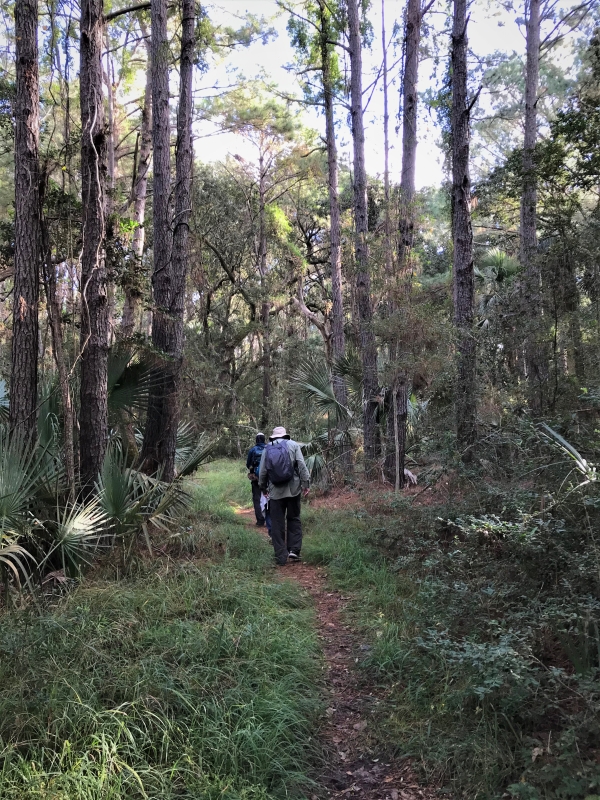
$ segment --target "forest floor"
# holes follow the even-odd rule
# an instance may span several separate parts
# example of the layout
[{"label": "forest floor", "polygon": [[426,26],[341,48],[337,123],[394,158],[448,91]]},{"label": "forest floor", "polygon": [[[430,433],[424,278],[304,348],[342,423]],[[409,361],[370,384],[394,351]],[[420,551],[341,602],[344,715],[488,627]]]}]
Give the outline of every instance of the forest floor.
[{"label": "forest floor", "polygon": [[[281,580],[295,582],[311,598],[315,611],[315,620],[324,661],[324,684],[322,689],[327,705],[319,730],[320,741],[325,754],[324,765],[315,777],[316,784],[312,800],[320,796],[331,798],[359,798],[363,800],[426,800],[439,796],[437,790],[421,786],[410,759],[392,759],[378,751],[377,738],[372,729],[378,707],[383,699],[381,689],[357,670],[357,665],[371,649],[355,626],[351,624],[347,612],[348,604],[352,597],[329,585],[326,568],[302,562],[278,568]],[[319,497],[315,507],[348,510],[357,504],[356,494],[341,492],[328,499]],[[235,513],[251,527],[255,526],[254,509],[234,506]]]}]

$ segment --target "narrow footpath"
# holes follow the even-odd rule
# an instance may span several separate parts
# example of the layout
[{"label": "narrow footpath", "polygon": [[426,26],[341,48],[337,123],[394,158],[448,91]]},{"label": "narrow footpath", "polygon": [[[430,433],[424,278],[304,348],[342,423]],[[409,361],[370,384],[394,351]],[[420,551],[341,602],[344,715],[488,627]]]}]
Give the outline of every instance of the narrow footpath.
[{"label": "narrow footpath", "polygon": [[[301,562],[279,568],[282,580],[292,580],[298,583],[314,602],[319,635],[322,645],[325,665],[324,690],[329,699],[320,734],[327,755],[325,769],[317,778],[318,788],[310,799],[333,798],[359,798],[363,800],[432,800],[440,795],[433,789],[420,786],[410,761],[404,758],[386,763],[376,757],[370,729],[370,720],[378,702],[377,692],[370,689],[356,669],[356,664],[363,658],[368,647],[361,639],[359,633],[346,623],[343,612],[351,598],[328,588],[326,569]],[[236,513],[254,527],[254,517],[252,509],[236,509]]]}]

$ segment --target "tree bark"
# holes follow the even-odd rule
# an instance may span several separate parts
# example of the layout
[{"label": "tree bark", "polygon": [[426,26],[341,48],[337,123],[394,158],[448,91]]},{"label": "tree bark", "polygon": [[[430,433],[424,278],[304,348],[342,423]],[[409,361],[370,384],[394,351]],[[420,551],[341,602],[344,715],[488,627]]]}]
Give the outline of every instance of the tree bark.
[{"label": "tree bark", "polygon": [[80,73],[80,96],[82,133],[81,150],[83,224],[83,246],[81,260],[82,307],[81,312],[81,362],[80,465],[82,485],[90,490],[102,466],[107,444],[108,426],[107,397],[107,371],[109,320],[105,247],[106,223],[105,219],[107,159],[107,134],[104,117],[102,61],[103,19],[102,0],[83,0],[81,8]]},{"label": "tree bark", "polygon": [[[416,189],[416,178],[418,86],[419,53],[422,19],[421,0],[408,0],[406,14],[405,49],[402,88],[402,157],[397,274],[400,282],[395,288],[403,302],[409,303],[411,277],[410,262],[414,239],[415,216],[414,201]],[[407,429],[406,431],[409,388],[406,370],[398,367],[397,362],[401,355],[397,346],[393,343],[390,354],[390,361],[397,366],[392,381],[392,400],[388,414],[388,454],[386,460],[386,474],[389,480],[393,480],[396,490],[403,488]],[[392,298],[391,312],[397,311],[396,298]]]},{"label": "tree bark", "polygon": [[524,270],[525,309],[529,322],[529,331],[525,347],[530,407],[535,415],[542,414],[544,406],[544,390],[549,374],[547,350],[542,341],[544,336],[543,325],[542,287],[540,266],[537,257],[537,185],[535,161],[535,149],[537,137],[537,98],[539,79],[540,30],[541,20],[541,0],[525,0],[528,6],[527,27],[525,91],[525,125],[522,166],[523,174],[520,241],[522,266]]},{"label": "tree bark", "polygon": [[[330,43],[332,36],[330,21],[330,12],[324,0],[319,0],[321,57],[328,166],[328,190],[330,214],[330,262],[332,287],[331,342],[332,357],[336,361],[345,355],[344,313],[342,288],[341,241],[341,224],[338,181],[338,162],[334,115],[333,84],[331,69],[332,52]],[[340,376],[333,376],[334,395],[340,404],[347,406],[347,395],[345,382]]]},{"label": "tree bark", "polygon": [[[131,337],[135,331],[136,319],[139,313],[142,296],[140,277],[145,240],[145,214],[147,195],[148,175],[152,153],[152,92],[150,48],[148,46],[148,63],[146,73],[146,84],[139,139],[138,159],[135,168],[135,176],[132,187],[131,198],[133,205],[133,218],[136,224],[132,242],[134,262],[124,283],[124,293],[125,297],[119,337],[126,339]],[[141,30],[146,35],[144,25]]]},{"label": "tree bark", "polygon": [[47,311],[51,334],[53,354],[58,374],[63,412],[63,448],[66,474],[69,493],[73,498],[75,491],[74,424],[75,420],[62,332],[60,307],[57,295],[56,278],[56,269],[52,261],[50,240],[45,223],[42,228],[43,247],[44,281],[47,304]]},{"label": "tree bark", "polygon": [[15,7],[16,70],[15,129],[15,235],[12,350],[9,419],[10,429],[26,436],[34,435],[36,424],[38,369],[38,310],[41,243],[40,171],[39,164],[39,85],[37,32],[38,26],[38,0],[17,0]]},{"label": "tree bark", "polygon": [[157,368],[153,388],[150,394],[142,455],[143,468],[148,472],[160,474],[163,480],[173,480],[178,415],[177,402],[177,387],[183,351],[183,314],[188,255],[187,247],[191,198],[192,150],[191,133],[192,87],[194,44],[194,0],[183,0],[182,9],[183,14],[180,68],[180,93],[177,117],[177,137],[174,230],[172,234],[169,215],[170,169],[169,87],[169,51],[167,35],[167,3],[163,0],[152,0],[151,10],[152,28],[152,49],[151,56],[153,124],[154,178],[153,208],[154,212],[154,244],[152,340],[155,348],[163,357],[162,364]]},{"label": "tree bark", "polygon": [[420,44],[422,19],[421,0],[408,0],[407,9],[405,44],[405,61],[403,74],[402,139],[401,204],[398,258],[399,272],[402,277],[408,269],[414,241],[415,213],[414,206],[416,176],[417,131],[419,50]]},{"label": "tree bark", "polygon": [[354,184],[354,206],[356,277],[356,297],[359,321],[361,353],[363,370],[363,432],[366,475],[372,477],[376,467],[377,445],[376,415],[379,406],[376,398],[378,385],[376,341],[372,325],[372,306],[368,238],[367,174],[365,164],[365,139],[362,100],[362,51],[359,9],[359,0],[347,0],[350,65],[351,69],[350,96],[353,148]]},{"label": "tree bark", "polygon": [[173,327],[173,392],[167,399],[166,439],[164,476],[168,480],[172,480],[175,472],[174,465],[179,417],[178,391],[184,348],[184,322],[185,292],[189,261],[189,223],[191,214],[193,161],[192,126],[193,99],[192,95],[195,46],[195,0],[182,0],[182,33],[180,63],[180,89],[177,122],[175,204],[175,215],[173,225],[173,242],[172,259],[174,279],[170,311]]},{"label": "tree bark", "polygon": [[456,423],[457,444],[464,460],[468,461],[472,456],[472,446],[476,439],[476,345],[473,328],[474,316],[474,279],[473,240],[470,205],[469,145],[470,141],[470,108],[467,93],[467,48],[467,0],[454,0],[454,12],[452,38],[452,110],[451,115],[452,137],[452,211],[453,245],[454,319],[456,328],[457,344]]},{"label": "tree bark", "polygon": [[259,157],[259,228],[258,255],[258,269],[260,280],[262,298],[261,310],[262,336],[262,362],[263,368],[262,375],[263,379],[262,394],[261,427],[266,428],[268,423],[271,389],[271,353],[270,330],[270,305],[269,290],[267,284],[267,239],[266,216],[266,169],[264,163],[264,154],[262,141]]}]

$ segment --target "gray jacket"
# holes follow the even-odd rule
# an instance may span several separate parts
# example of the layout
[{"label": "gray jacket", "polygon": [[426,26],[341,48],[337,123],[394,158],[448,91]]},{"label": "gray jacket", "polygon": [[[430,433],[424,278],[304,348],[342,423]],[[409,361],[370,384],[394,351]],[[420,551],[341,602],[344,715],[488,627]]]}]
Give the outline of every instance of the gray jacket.
[{"label": "gray jacket", "polygon": [[273,485],[268,479],[265,464],[265,458],[268,448],[272,445],[268,444],[262,455],[259,470],[259,486],[263,492],[268,491],[270,498],[276,500],[288,497],[295,497],[304,489],[309,488],[310,480],[310,476],[303,457],[299,443],[292,440],[287,441],[290,458],[294,466],[294,476],[288,483],[278,486]]}]

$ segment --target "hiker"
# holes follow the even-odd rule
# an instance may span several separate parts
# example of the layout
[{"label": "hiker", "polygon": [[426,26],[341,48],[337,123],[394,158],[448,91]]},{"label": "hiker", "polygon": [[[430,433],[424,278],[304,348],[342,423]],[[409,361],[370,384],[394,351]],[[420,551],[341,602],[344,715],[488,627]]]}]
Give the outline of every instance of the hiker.
[{"label": "hiker", "polygon": [[300,518],[301,495],[308,495],[310,478],[299,444],[291,439],[283,426],[275,427],[270,437],[270,444],[266,446],[261,459],[259,471],[259,488],[268,495],[271,520],[271,536],[277,564],[283,567],[288,561],[295,562],[300,561],[302,541],[302,530]]},{"label": "hiker", "polygon": [[256,525],[260,527],[265,525],[266,520],[261,507],[261,491],[258,484],[261,458],[266,446],[264,433],[258,432],[256,436],[255,444],[248,452],[247,456],[246,467],[249,471],[248,476],[251,482],[253,503],[256,519]]}]

